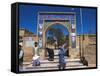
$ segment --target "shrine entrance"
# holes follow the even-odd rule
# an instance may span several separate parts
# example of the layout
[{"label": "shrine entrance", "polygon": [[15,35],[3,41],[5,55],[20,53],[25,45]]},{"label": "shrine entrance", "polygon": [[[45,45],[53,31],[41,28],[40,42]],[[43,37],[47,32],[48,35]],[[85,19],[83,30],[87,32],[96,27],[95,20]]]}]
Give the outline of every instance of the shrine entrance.
[{"label": "shrine entrance", "polygon": [[[51,45],[51,48],[56,49],[60,46],[64,44],[66,44],[66,47],[69,46],[69,32],[68,30],[67,27],[57,22],[56,24],[53,20],[54,24],[51,25],[51,26],[47,27],[46,31],[45,31],[45,37],[46,39],[45,40],[46,40],[46,44],[45,44],[46,47],[48,47],[48,48],[50,47],[49,45]],[[57,43],[56,43],[57,42]],[[57,44],[57,45],[56,45]]]},{"label": "shrine entrance", "polygon": [[79,47],[77,46],[79,46],[77,41],[76,32],[76,16],[74,12],[69,12],[71,13],[67,12],[69,13],[65,12],[39,12],[38,15],[38,27],[37,31],[38,29],[37,35],[38,33],[38,39],[39,47],[41,50],[41,58],[45,59],[45,55],[46,41],[46,33],[47,29],[55,24],[60,24],[60,25],[65,27],[66,29],[66,31],[67,29],[69,33],[68,37],[69,41],[68,39],[68,44],[69,54],[70,58],[77,58],[79,55]]},{"label": "shrine entrance", "polygon": [[[45,39],[46,41],[45,41],[45,47],[53,50],[54,53],[54,56],[58,56],[58,54],[59,52],[58,49],[60,46],[64,45],[64,49],[65,49],[65,56],[69,57],[69,32],[67,28],[64,24],[61,24],[60,22],[63,22],[60,20],[60,21],[56,22],[53,20],[52,22],[54,23],[48,27],[47,28],[45,32],[45,37],[46,39]],[[67,22],[67,21],[66,21]],[[47,54],[47,53],[46,53]],[[48,55],[47,55],[48,56]]]}]

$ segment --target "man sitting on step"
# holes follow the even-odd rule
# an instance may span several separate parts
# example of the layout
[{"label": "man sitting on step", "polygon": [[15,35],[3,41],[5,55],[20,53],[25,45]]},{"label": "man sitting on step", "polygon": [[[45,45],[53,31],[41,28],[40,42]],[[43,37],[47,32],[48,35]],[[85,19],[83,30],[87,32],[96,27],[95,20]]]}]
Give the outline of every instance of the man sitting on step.
[{"label": "man sitting on step", "polygon": [[33,50],[33,54],[32,63],[33,66],[40,66],[40,60],[39,51],[38,44],[39,43],[35,42]]},{"label": "man sitting on step", "polygon": [[46,47],[47,54],[48,52],[48,58],[49,56],[48,60],[50,61],[53,61],[54,59],[54,53],[53,49],[47,48]]}]

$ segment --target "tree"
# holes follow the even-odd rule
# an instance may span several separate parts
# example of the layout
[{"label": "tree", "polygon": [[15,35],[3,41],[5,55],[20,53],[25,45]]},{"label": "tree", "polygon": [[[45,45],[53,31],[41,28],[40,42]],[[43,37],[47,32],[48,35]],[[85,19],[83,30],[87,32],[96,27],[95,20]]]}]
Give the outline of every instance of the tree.
[{"label": "tree", "polygon": [[61,29],[62,28],[54,28],[52,27],[48,29],[48,35],[49,33],[47,40],[47,41],[49,44],[53,44],[55,41],[54,36],[57,40],[57,45],[58,47],[63,44],[64,44],[65,40],[64,34],[63,33]]}]

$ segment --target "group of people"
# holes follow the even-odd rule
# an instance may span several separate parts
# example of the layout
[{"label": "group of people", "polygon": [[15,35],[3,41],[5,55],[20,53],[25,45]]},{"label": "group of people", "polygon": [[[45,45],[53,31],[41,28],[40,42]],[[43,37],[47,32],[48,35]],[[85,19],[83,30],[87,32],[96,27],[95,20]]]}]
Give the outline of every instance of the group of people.
[{"label": "group of people", "polygon": [[[32,65],[35,66],[40,66],[40,63],[39,58],[40,60],[39,52],[38,43],[36,42],[35,41],[34,46],[32,54]],[[23,66],[23,55],[24,57],[23,45],[21,41],[19,44],[19,67],[22,68]]]},{"label": "group of people", "polygon": [[[40,66],[41,62],[40,64],[40,60],[39,51],[38,44],[39,43],[35,42],[33,50],[33,52],[32,57],[33,55],[32,62],[32,66]],[[58,49],[59,53],[58,51],[59,60],[59,64],[58,67],[60,70],[64,70],[66,66],[65,57],[64,59],[65,54],[64,45],[62,47],[61,45]],[[22,43],[19,43],[19,66],[22,67],[23,67],[23,59],[24,53],[22,47],[23,47]],[[54,59],[54,52],[51,51],[54,51],[52,49],[48,48],[45,49],[48,51],[49,60],[48,58],[49,61],[53,61]],[[52,52],[52,56],[50,53],[50,52]]]}]

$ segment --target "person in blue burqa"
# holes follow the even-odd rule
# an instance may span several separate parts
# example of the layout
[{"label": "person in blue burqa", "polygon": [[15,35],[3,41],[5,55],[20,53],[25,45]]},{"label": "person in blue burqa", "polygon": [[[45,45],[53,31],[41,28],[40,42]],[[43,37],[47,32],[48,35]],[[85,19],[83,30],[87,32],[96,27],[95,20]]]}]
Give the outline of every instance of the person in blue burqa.
[{"label": "person in blue burqa", "polygon": [[58,64],[59,70],[64,70],[66,66],[66,65],[64,54],[65,55],[64,45],[63,45],[59,47],[59,55],[58,53],[59,57],[59,66]]}]

